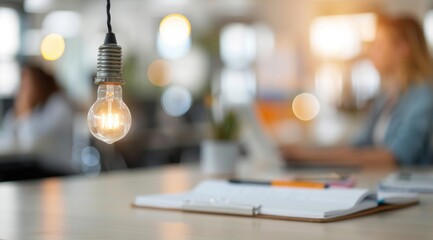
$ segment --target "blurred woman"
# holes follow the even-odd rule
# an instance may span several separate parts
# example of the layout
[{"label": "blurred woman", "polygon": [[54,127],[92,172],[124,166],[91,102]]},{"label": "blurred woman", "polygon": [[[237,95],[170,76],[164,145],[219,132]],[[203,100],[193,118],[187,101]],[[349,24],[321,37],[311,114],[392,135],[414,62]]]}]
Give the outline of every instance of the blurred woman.
[{"label": "blurred woman", "polygon": [[352,147],[324,149],[309,149],[291,146],[283,147],[283,155],[290,161],[298,161],[314,163],[324,163],[358,165],[384,164],[388,165],[401,164],[424,164],[433,163],[430,155],[430,136],[432,132],[433,114],[433,92],[431,84],[433,67],[422,28],[416,20],[410,17],[388,18],[383,17],[379,19],[376,38],[370,50],[370,58],[381,75],[382,83],[382,94],[375,99],[373,107],[361,135],[356,140]]},{"label": "blurred woman", "polygon": [[71,158],[73,117],[73,110],[67,99],[53,77],[37,66],[30,65],[26,65],[22,67],[21,83],[19,89],[15,97],[14,106],[7,114],[0,129],[0,154],[17,155],[30,155],[38,160],[42,169],[49,171],[60,173],[70,173],[72,170]]}]

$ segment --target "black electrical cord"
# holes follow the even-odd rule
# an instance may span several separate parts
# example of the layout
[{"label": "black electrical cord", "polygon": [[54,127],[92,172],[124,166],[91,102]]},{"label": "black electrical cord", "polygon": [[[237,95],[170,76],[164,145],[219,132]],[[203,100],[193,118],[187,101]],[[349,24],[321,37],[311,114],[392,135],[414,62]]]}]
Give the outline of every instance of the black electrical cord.
[{"label": "black electrical cord", "polygon": [[106,35],[104,43],[107,44],[117,44],[117,41],[115,35],[112,31],[111,20],[111,16],[110,12],[111,4],[110,0],[107,0],[106,12],[107,14],[107,24],[108,32]]},{"label": "black electrical cord", "polygon": [[110,8],[111,6],[110,0],[107,0],[106,12],[107,14],[107,24],[108,32],[111,33],[112,33],[111,20]]}]

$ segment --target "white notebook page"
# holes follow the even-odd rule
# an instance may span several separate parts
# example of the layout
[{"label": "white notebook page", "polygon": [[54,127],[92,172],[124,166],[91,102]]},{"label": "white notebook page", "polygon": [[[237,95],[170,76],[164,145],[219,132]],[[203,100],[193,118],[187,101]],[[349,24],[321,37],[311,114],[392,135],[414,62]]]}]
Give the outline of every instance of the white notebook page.
[{"label": "white notebook page", "polygon": [[377,203],[375,199],[369,200],[366,198],[372,193],[367,189],[306,189],[296,188],[260,186],[255,185],[231,184],[226,181],[212,180],[202,182],[190,192],[179,194],[171,194],[140,196],[136,198],[136,205],[143,206],[180,209],[185,200],[202,201],[227,201],[235,203],[257,205],[261,205],[260,214],[290,217],[313,218],[326,218],[339,216],[366,209],[376,207]]}]

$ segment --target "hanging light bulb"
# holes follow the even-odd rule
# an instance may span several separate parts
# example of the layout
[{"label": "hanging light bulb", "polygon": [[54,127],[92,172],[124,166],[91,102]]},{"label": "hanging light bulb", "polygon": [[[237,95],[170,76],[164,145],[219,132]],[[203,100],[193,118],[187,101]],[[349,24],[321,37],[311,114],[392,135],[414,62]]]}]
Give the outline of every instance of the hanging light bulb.
[{"label": "hanging light bulb", "polygon": [[97,99],[88,112],[88,123],[90,131],[96,138],[109,144],[111,144],[123,138],[129,131],[131,124],[131,115],[128,108],[122,99],[122,90],[121,86],[125,83],[123,78],[121,65],[122,55],[121,47],[117,43],[115,35],[111,31],[110,0],[107,0],[107,23],[108,31],[103,45],[99,47],[97,67],[97,72],[94,84],[98,84]]}]

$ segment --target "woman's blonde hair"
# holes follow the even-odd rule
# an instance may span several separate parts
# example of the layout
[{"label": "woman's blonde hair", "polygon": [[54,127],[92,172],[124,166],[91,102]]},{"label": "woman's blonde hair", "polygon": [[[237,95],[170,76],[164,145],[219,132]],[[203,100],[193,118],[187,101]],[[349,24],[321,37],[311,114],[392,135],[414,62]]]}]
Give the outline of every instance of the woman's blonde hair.
[{"label": "woman's blonde hair", "polygon": [[409,55],[406,69],[408,76],[408,85],[415,81],[431,81],[433,74],[433,65],[432,60],[430,57],[427,42],[422,28],[419,22],[414,17],[405,16],[393,18],[381,16],[379,16],[378,26],[388,31],[395,40],[405,42],[409,48]]}]

